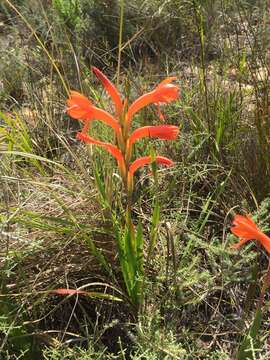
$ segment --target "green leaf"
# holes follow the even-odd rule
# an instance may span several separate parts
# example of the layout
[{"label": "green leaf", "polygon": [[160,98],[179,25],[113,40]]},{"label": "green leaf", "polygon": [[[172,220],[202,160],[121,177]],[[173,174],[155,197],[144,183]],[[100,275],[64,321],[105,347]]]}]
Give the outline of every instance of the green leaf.
[{"label": "green leaf", "polygon": [[247,334],[242,341],[238,352],[237,359],[238,360],[251,360],[255,359],[254,356],[255,348],[257,352],[260,347],[260,343],[257,337],[258,332],[261,326],[262,320],[262,312],[259,308],[256,312],[255,317],[252,324],[251,325]]}]

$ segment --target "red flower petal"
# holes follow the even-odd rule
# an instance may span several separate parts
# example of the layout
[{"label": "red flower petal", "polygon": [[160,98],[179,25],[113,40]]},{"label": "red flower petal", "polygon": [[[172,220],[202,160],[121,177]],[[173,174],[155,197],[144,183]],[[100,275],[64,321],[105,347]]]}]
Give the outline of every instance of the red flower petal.
[{"label": "red flower petal", "polygon": [[147,157],[143,157],[139,158],[132,163],[129,168],[129,173],[132,177],[134,175],[135,171],[139,168],[144,166],[150,164],[155,161],[158,163],[163,164],[167,166],[171,166],[173,165],[173,161],[165,157],[161,156],[155,156],[157,157],[153,159],[151,156],[145,156]]},{"label": "red flower petal", "polygon": [[146,106],[152,103],[161,103],[159,102],[168,103],[177,99],[179,95],[179,90],[178,86],[170,83],[173,80],[175,80],[175,77],[171,77],[164,80],[152,91],[143,95],[133,102],[130,106],[128,110],[126,118],[127,127],[129,130],[131,119],[134,114]]},{"label": "red flower petal", "polygon": [[93,105],[90,100],[89,100],[83,95],[75,91],[71,91],[69,99],[67,101],[67,113],[72,117],[78,120],[85,121],[84,133],[88,131],[89,121],[94,119],[99,120],[112,127],[118,135],[121,131],[121,128],[117,120],[111,115],[107,112],[101,109],[94,106]]},{"label": "red flower petal", "polygon": [[161,102],[168,103],[177,99],[179,95],[179,90],[178,86],[171,84],[164,84],[163,86],[159,85],[155,91],[154,92],[154,102]]},{"label": "red flower petal", "polygon": [[160,84],[159,83],[158,87],[161,86],[166,85],[164,84],[169,84],[173,81],[177,80],[177,77],[175,76],[171,77],[167,77],[166,79],[162,80]]},{"label": "red flower petal", "polygon": [[132,163],[129,168],[127,186],[128,188],[128,192],[131,193],[133,188],[133,176],[135,172],[138,168],[142,167],[155,161],[158,163],[159,163],[163,164],[167,166],[171,166],[173,165],[173,161],[165,157],[160,156],[156,156],[156,158],[154,159],[150,156],[145,156],[147,157],[143,157],[139,158]]},{"label": "red flower petal", "polygon": [[92,67],[92,70],[100,81],[101,81],[103,85],[111,97],[115,105],[116,112],[120,117],[122,110],[123,106],[120,94],[116,87],[110,81],[98,68],[94,67]]},{"label": "red flower petal", "polygon": [[113,128],[118,135],[121,131],[121,128],[118,122],[114,117],[104,110],[93,106],[92,109],[93,118],[97,120],[99,120],[105,123]]},{"label": "red flower petal", "polygon": [[270,238],[261,231],[253,221],[250,217],[246,216],[238,215],[236,215],[233,221],[233,225],[236,225],[230,228],[232,233],[241,238],[240,242],[237,244],[233,245],[234,248],[238,248],[244,244],[246,242],[250,240],[256,240],[260,242],[262,246],[266,249],[269,254],[270,252]]},{"label": "red flower petal", "polygon": [[232,245],[232,248],[237,249],[241,247],[242,245],[248,241],[250,240],[248,239],[239,239],[241,240],[237,243]]},{"label": "red flower petal", "polygon": [[70,94],[68,101],[67,99],[67,104],[68,108],[67,109],[67,113],[72,117],[78,120],[88,120],[92,118],[93,117],[92,110],[93,105],[92,104],[90,100],[89,100],[83,95],[78,92],[74,91],[71,91]]},{"label": "red flower petal", "polygon": [[164,140],[176,140],[177,134],[178,136],[179,129],[177,126],[169,125],[160,125],[156,126],[149,126],[141,127],[135,130],[131,135],[129,139],[129,142],[131,146],[135,141],[144,137],[149,137],[158,138]]},{"label": "red flower petal", "polygon": [[154,102],[154,92],[150,92],[143,95],[134,101],[130,106],[127,113],[127,123],[129,123],[134,114],[143,108],[150,104]]},{"label": "red flower petal", "polygon": [[125,160],[124,159],[123,156],[121,152],[116,146],[109,143],[101,142],[103,141],[96,140],[85,133],[79,132],[78,134],[77,132],[76,138],[79,140],[81,140],[91,144],[102,146],[104,148],[119,161],[121,162]]}]

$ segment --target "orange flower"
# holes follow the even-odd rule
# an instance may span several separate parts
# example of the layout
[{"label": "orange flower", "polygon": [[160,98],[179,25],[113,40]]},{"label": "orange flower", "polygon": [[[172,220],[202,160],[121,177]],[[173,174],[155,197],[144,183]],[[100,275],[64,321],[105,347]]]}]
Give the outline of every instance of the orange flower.
[{"label": "orange flower", "polygon": [[106,149],[111,155],[115,157],[118,162],[118,165],[123,176],[125,173],[125,165],[123,156],[121,152],[116,146],[109,143],[107,143],[94,139],[85,133],[79,132],[76,136],[77,139],[80,140],[84,141],[90,144],[98,145]]},{"label": "orange flower", "polygon": [[96,107],[83,95],[75,91],[71,91],[69,99],[67,101],[68,108],[67,109],[67,113],[72,117],[85,123],[83,131],[84,133],[88,132],[90,120],[96,119],[101,121],[108,125],[114,129],[118,136],[121,132],[121,128],[117,120],[110,114],[104,110]]},{"label": "orange flower", "polygon": [[92,67],[92,70],[100,81],[101,81],[103,85],[111,97],[115,105],[116,112],[118,115],[119,116],[121,115],[123,106],[120,94],[116,87],[110,81],[100,70],[95,67]]},{"label": "orange flower", "polygon": [[133,102],[129,108],[126,117],[127,129],[129,129],[132,117],[134,116],[134,114],[143,108],[152,103],[160,104],[161,103],[168,103],[177,99],[179,95],[179,89],[177,85],[171,84],[171,81],[175,80],[175,77],[171,77],[164,80],[152,91],[143,95]]},{"label": "orange flower", "polygon": [[133,185],[133,178],[135,171],[139,168],[152,163],[155,162],[166,165],[167,166],[171,166],[173,165],[173,161],[165,157],[161,156],[157,156],[154,158],[153,158],[150,156],[146,156],[137,159],[130,165],[128,173],[128,187],[129,191],[132,191]]},{"label": "orange flower", "polygon": [[71,91],[70,94],[68,101],[67,99],[67,104],[68,108],[67,109],[67,113],[72,117],[78,120],[88,120],[92,119],[93,115],[92,108],[93,106],[91,102],[83,95],[78,92],[74,91]]},{"label": "orange flower", "polygon": [[[169,77],[165,79],[158,85],[158,88],[160,88],[167,84],[169,84],[173,81],[177,79],[177,77]],[[162,103],[162,101],[158,102],[155,104],[157,105],[159,118],[163,121],[165,120],[164,116],[161,111],[160,106]]]},{"label": "orange flower", "polygon": [[164,83],[159,85],[154,92],[154,97],[155,101],[153,102],[164,103],[168,103],[177,99],[179,95],[179,90],[177,86],[173,84],[168,83]]},{"label": "orange flower", "polygon": [[160,125],[156,126],[149,126],[141,127],[135,130],[131,135],[128,140],[127,147],[127,159],[130,159],[132,151],[132,147],[135,141],[144,137],[147,137],[158,138],[162,140],[176,140],[177,134],[178,136],[179,129],[177,126],[169,125]]},{"label": "orange flower", "polygon": [[233,221],[234,226],[230,229],[233,234],[241,238],[239,242],[231,246],[236,249],[240,247],[245,243],[250,240],[256,240],[260,242],[262,246],[266,249],[269,254],[270,252],[270,238],[266,235],[260,230],[249,216],[236,215]]},{"label": "orange flower", "polygon": [[176,140],[177,134],[178,136],[179,129],[177,126],[169,125],[159,125],[157,126],[149,126],[141,127],[135,130],[131,135],[129,139],[129,143],[130,147],[135,141],[144,137],[148,137],[157,138],[164,140]]},{"label": "orange flower", "polygon": [[93,118],[97,120],[99,120],[105,123],[113,128],[117,134],[120,134],[121,132],[121,128],[118,122],[114,117],[104,110],[101,109],[94,106],[92,108]]}]

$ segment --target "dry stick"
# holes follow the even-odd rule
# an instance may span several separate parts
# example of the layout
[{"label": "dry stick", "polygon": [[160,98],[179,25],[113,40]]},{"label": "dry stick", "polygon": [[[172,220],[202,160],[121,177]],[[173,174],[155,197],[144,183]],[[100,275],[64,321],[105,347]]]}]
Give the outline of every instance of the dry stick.
[{"label": "dry stick", "polygon": [[196,24],[197,30],[199,36],[201,52],[200,56],[201,58],[202,74],[203,80],[202,78],[203,83],[204,93],[205,100],[206,114],[208,129],[209,133],[211,133],[211,127],[209,109],[208,92],[207,77],[207,73],[205,57],[205,45],[203,24],[201,10],[199,5],[198,5],[196,0],[193,0],[193,5]]},{"label": "dry stick", "polygon": [[119,35],[118,52],[118,56],[117,73],[117,87],[119,86],[120,76],[121,59],[122,45],[123,26],[124,14],[124,6],[125,0],[121,0],[120,7],[120,16],[119,31]]}]

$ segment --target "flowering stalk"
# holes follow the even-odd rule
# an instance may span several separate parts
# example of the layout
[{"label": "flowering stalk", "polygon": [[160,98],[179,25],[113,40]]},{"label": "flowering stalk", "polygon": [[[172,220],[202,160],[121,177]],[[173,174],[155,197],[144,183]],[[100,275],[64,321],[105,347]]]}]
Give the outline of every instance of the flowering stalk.
[{"label": "flowering stalk", "polygon": [[[179,95],[179,88],[171,82],[177,78],[172,77],[168,78],[163,81],[153,90],[143,95],[128,106],[128,99],[122,100],[121,96],[117,88],[110,81],[99,69],[92,67],[92,70],[104,87],[111,98],[114,105],[114,115],[94,106],[92,102],[83,95],[71,90],[69,99],[67,101],[67,113],[72,117],[82,122],[83,126],[82,130],[77,135],[77,139],[92,144],[100,146],[110,153],[117,161],[118,166],[127,195],[126,224],[124,233],[124,246],[121,245],[123,241],[118,237],[118,246],[122,271],[125,281],[128,293],[133,303],[138,305],[141,289],[138,289],[138,280],[142,274],[142,240],[137,237],[131,217],[132,204],[131,202],[134,185],[134,173],[140,168],[153,162],[167,166],[173,166],[173,161],[160,155],[154,156],[144,156],[132,161],[133,149],[136,141],[146,137],[153,138],[158,138],[162,140],[176,140],[179,130],[177,126],[170,125],[146,126],[138,128],[131,133],[132,120],[139,111],[150,104],[155,104],[157,105],[169,103],[177,99]],[[92,120],[101,121],[112,128],[114,132],[116,141],[116,145],[92,138],[89,134],[89,127]]]}]

